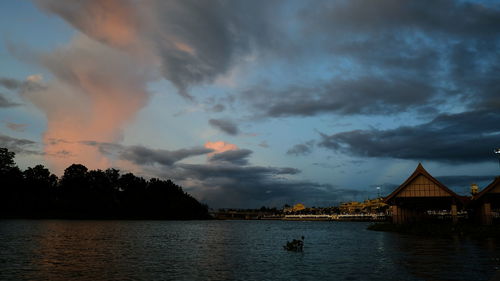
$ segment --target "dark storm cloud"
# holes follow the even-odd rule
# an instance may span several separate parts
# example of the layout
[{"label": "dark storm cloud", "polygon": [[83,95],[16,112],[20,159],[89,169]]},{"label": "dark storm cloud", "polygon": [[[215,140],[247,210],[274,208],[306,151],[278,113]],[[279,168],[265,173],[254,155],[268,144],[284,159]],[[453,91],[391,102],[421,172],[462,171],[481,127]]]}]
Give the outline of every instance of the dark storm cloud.
[{"label": "dark storm cloud", "polygon": [[186,170],[188,178],[192,177],[196,179],[203,180],[210,178],[231,178],[241,180],[250,180],[255,177],[273,176],[280,175],[294,175],[300,173],[301,171],[295,168],[283,167],[285,168],[277,167],[245,166],[237,165],[226,163],[228,164],[217,164],[213,165],[207,164],[178,164],[177,166]]},{"label": "dark storm cloud", "polygon": [[280,208],[287,204],[304,203],[307,207],[318,206],[330,206],[338,204],[341,202],[350,201],[359,196],[362,192],[350,189],[340,189],[330,185],[306,181],[280,181],[264,179],[258,177],[250,181],[238,182],[231,178],[222,180],[216,179],[208,179],[205,184],[216,188],[207,188],[200,197],[203,201],[216,208],[257,208],[261,206],[267,206]]},{"label": "dark storm cloud", "polygon": [[444,111],[443,104],[458,103],[477,108],[500,109],[499,82],[500,54],[497,50],[500,44],[500,7],[496,4],[471,3],[456,1],[405,1],[387,0],[371,2],[356,1],[318,1],[313,5],[309,5],[299,12],[301,41],[308,43],[300,48],[305,56],[309,54],[311,59],[320,59],[321,63],[330,62],[328,66],[335,71],[329,78],[316,81],[301,81],[301,84],[268,87],[258,85],[243,92],[244,102],[250,104],[260,117],[307,116],[328,113],[344,115],[361,114],[389,114],[412,111],[418,114],[436,114]]},{"label": "dark storm cloud", "polygon": [[321,134],[321,141],[318,145],[334,150],[338,150],[352,155],[368,157],[385,157],[418,160],[432,160],[451,163],[463,163],[487,161],[493,159],[492,150],[500,145],[500,113],[489,111],[474,111],[456,114],[442,114],[431,121],[417,126],[402,126],[394,129],[384,130],[356,130],[329,135]]},{"label": "dark storm cloud", "polygon": [[350,200],[360,192],[356,190],[344,190],[328,184],[321,184],[314,182],[293,180],[283,176],[297,174],[299,170],[292,168],[285,168],[250,166],[243,167],[234,165],[201,165],[179,164],[178,166],[183,169],[180,180],[188,180],[191,184],[190,191],[194,193],[197,197],[215,207],[255,208],[263,205],[281,207],[285,204],[290,204],[301,202],[311,206],[330,206],[345,200]]},{"label": "dark storm cloud", "polygon": [[3,147],[8,149],[18,154],[32,154],[39,155],[44,154],[37,149],[38,143],[34,141],[26,139],[21,139],[12,137],[5,135],[0,134],[0,147]]},{"label": "dark storm cloud", "polygon": [[293,86],[282,91],[273,92],[263,89],[252,89],[245,92],[245,98],[250,99],[256,109],[266,116],[274,117],[291,116],[312,116],[322,113],[336,113],[345,115],[356,114],[378,114],[399,112],[410,109],[417,109],[429,103],[437,94],[438,89],[434,89],[431,85],[416,78],[403,77],[383,78],[365,76],[354,79],[344,80],[333,80],[328,83],[311,87]]},{"label": "dark storm cloud", "polygon": [[245,149],[239,149],[237,150],[230,150],[212,155],[209,159],[210,162],[231,163],[237,165],[247,165],[248,163],[248,157],[253,153],[251,150]]},{"label": "dark storm cloud", "polygon": [[141,146],[131,146],[124,151],[121,155],[122,158],[133,162],[140,165],[147,164],[153,164],[157,163],[163,165],[168,166],[189,157],[203,155],[211,152],[213,150],[202,147],[175,150],[173,151],[158,149],[151,149]]},{"label": "dark storm cloud", "polygon": [[114,155],[122,159],[127,160],[139,165],[150,165],[159,164],[165,166],[170,166],[177,162],[189,157],[207,154],[214,151],[203,147],[197,147],[185,149],[174,150],[152,149],[142,146],[127,146],[111,143],[104,143],[92,141],[86,141],[82,144],[98,147],[101,152],[106,155]]},{"label": "dark storm cloud", "polygon": [[210,119],[209,122],[209,124],[230,135],[237,135],[239,132],[237,125],[230,120],[226,119]]},{"label": "dark storm cloud", "polygon": [[[481,188],[483,188],[495,179],[495,175],[479,175],[475,176],[463,175],[456,176],[436,176],[437,179],[448,187],[452,188],[452,189],[463,193],[465,187],[470,187],[472,183],[479,184]],[[466,190],[470,193],[470,188]]]},{"label": "dark storm cloud", "polygon": [[288,177],[301,173],[298,169],[287,167],[242,166],[237,163],[214,161],[210,160],[208,164],[193,164],[177,163],[169,169],[161,169],[154,171],[154,175],[171,178],[180,183],[191,193],[204,202],[215,208],[225,207],[242,208],[255,208],[263,205],[281,207],[285,204],[292,204],[298,202],[302,202],[312,206],[330,206],[346,200],[352,200],[361,191],[340,189],[328,184],[322,184],[310,181],[296,181]]},{"label": "dark storm cloud", "polygon": [[393,0],[371,1],[355,0],[353,1],[324,1],[319,5],[308,9],[302,16],[315,20],[317,27],[334,32],[338,30],[347,30],[347,32],[367,32],[375,30],[399,29],[403,28],[414,29],[445,35],[452,35],[460,37],[475,37],[480,36],[489,37],[493,34],[500,33],[500,13],[498,4],[476,3],[469,1],[431,0],[421,0],[403,1]]},{"label": "dark storm cloud", "polygon": [[294,145],[294,146],[287,151],[286,154],[291,155],[299,156],[302,155],[306,155],[311,154],[314,143],[313,141],[309,141],[304,143]]}]

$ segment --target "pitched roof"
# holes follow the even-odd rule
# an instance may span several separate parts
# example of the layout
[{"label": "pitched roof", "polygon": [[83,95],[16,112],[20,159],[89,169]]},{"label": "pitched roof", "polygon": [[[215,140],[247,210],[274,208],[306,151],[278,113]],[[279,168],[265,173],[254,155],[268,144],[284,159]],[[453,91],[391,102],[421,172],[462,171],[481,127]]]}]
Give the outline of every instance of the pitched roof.
[{"label": "pitched roof", "polygon": [[500,176],[498,177],[497,177],[485,188],[482,191],[475,195],[473,199],[474,201],[478,200],[486,194],[490,192],[491,190],[500,185]]},{"label": "pitched roof", "polygon": [[456,198],[459,202],[463,202],[462,198],[443,184],[436,179],[425,170],[421,163],[420,162],[412,175],[395,190],[383,200],[385,201],[383,202],[387,203],[403,190],[416,178],[421,175],[425,177],[435,184],[440,188],[450,195],[452,197]]}]

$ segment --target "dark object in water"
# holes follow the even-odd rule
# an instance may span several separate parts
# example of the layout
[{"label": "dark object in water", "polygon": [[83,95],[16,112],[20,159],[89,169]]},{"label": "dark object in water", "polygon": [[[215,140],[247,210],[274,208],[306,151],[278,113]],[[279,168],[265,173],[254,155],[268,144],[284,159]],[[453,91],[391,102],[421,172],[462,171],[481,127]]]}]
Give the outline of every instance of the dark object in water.
[{"label": "dark object in water", "polygon": [[302,252],[303,251],[304,239],[304,235],[303,237],[302,235],[301,240],[298,240],[294,239],[290,242],[287,241],[287,243],[283,248],[288,251]]}]

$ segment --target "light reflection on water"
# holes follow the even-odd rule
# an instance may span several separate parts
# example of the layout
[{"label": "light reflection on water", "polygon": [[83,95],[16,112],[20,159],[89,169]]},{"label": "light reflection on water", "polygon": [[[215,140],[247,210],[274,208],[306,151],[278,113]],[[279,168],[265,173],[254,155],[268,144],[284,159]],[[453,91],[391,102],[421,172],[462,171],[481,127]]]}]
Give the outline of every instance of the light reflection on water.
[{"label": "light reflection on water", "polygon": [[[495,239],[481,240],[426,238],[388,233],[367,231],[365,223],[331,222],[269,221],[121,221],[4,220],[0,222],[0,280],[490,280],[499,266],[500,246]],[[285,252],[281,247],[286,241],[302,236],[306,236],[304,253]]]}]

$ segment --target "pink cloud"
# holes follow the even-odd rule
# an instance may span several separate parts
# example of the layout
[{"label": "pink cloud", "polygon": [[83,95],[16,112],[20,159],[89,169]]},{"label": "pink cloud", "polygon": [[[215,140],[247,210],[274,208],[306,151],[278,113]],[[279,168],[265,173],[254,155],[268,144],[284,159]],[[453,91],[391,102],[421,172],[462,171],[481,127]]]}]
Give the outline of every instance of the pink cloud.
[{"label": "pink cloud", "polygon": [[[47,129],[44,134],[45,150],[48,163],[59,173],[69,165],[75,162],[81,163],[92,168],[108,168],[112,163],[96,148],[81,144],[81,141],[116,142],[121,140],[123,128],[148,101],[149,93],[146,88],[147,82],[151,80],[152,76],[148,68],[141,60],[81,35],[75,39],[67,46],[58,49],[51,53],[41,55],[39,59],[41,64],[53,73],[54,79],[46,83],[39,89],[23,93],[24,97],[45,113],[47,120]],[[58,157],[58,151],[67,151],[71,157]],[[54,139],[65,140],[53,143]]]},{"label": "pink cloud", "polygon": [[209,154],[206,156],[211,157],[217,153],[221,153],[227,151],[234,150],[238,150],[238,147],[234,144],[229,143],[222,141],[217,141],[215,142],[206,142],[204,146],[205,148],[212,149],[215,151]]}]

